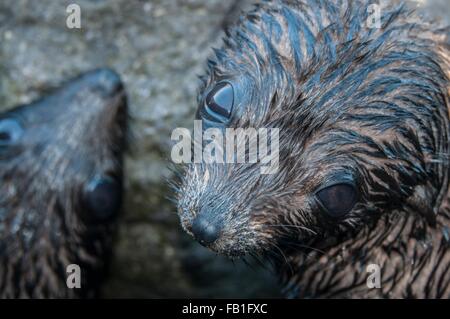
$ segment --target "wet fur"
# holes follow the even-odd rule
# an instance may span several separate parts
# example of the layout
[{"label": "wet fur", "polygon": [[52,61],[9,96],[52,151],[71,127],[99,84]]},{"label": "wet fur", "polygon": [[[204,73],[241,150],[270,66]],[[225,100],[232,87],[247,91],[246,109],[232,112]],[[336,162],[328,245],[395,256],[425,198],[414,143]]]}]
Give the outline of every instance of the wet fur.
[{"label": "wet fur", "polygon": [[[367,28],[367,6],[373,1],[359,0],[312,0],[290,1],[264,1],[227,32],[223,45],[210,60],[199,96],[200,106],[208,92],[220,79],[230,79],[240,91],[241,99],[230,127],[280,127],[280,171],[274,175],[259,175],[259,166],[250,164],[222,165],[192,164],[184,169],[178,189],[178,210],[183,227],[189,234],[193,218],[198,214],[211,214],[211,218],[223,224],[222,236],[210,248],[227,256],[261,255],[274,262],[289,297],[342,297],[435,298],[450,297],[450,275],[449,146],[449,30],[420,18],[405,5],[394,3],[382,8],[382,29]],[[314,198],[314,192],[337,176],[354,181],[360,191],[360,199],[352,211],[341,220],[333,220],[321,212]],[[366,284],[368,264],[381,265],[381,289],[369,289]]]},{"label": "wet fur", "polygon": [[[124,148],[124,136],[126,132],[126,104],[124,92],[119,92],[114,96],[104,96],[94,84],[84,83],[81,77],[68,82],[52,94],[30,104],[16,107],[0,116],[18,118],[25,131],[19,145],[0,151],[0,298],[53,298],[94,297],[98,295],[99,285],[104,277],[111,249],[112,238],[116,223],[115,219],[100,223],[91,223],[85,216],[81,199],[88,180],[97,174],[111,174],[122,179],[122,155]],[[69,289],[66,285],[66,267],[71,263],[81,266],[81,289]]]}]

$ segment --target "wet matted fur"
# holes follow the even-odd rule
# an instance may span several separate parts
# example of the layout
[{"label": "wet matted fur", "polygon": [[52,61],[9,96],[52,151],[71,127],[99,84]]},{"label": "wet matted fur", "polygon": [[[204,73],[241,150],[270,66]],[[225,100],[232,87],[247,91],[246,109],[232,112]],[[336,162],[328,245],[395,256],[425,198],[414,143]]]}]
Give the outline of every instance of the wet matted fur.
[{"label": "wet matted fur", "polygon": [[[276,174],[261,176],[258,164],[191,164],[184,167],[178,187],[178,211],[183,228],[192,235],[193,220],[203,215],[220,230],[220,236],[207,246],[216,252],[230,256],[258,255],[273,261],[290,297],[402,297],[431,298],[450,297],[449,131],[449,30],[428,22],[403,4],[389,3],[381,9],[381,28],[368,27],[369,5],[376,2],[365,0],[289,0],[283,1],[264,1],[227,32],[223,45],[209,61],[199,95],[199,108],[205,103],[205,98],[218,82],[226,81],[234,86],[234,108],[229,127],[280,128],[280,168]],[[351,183],[358,192],[357,202],[349,212],[339,218],[333,218],[325,213],[318,203],[316,193],[336,180]],[[381,268],[381,289],[368,289],[366,282],[369,274],[365,268],[375,263]]]}]

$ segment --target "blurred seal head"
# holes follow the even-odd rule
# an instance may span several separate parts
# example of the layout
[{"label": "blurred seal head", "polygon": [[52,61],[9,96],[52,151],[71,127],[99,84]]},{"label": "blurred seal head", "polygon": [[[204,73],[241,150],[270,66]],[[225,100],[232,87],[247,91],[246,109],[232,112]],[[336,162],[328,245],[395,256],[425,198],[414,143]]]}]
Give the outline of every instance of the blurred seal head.
[{"label": "blurred seal head", "polygon": [[[127,104],[123,85],[119,76],[111,69],[97,69],[69,81],[49,95],[29,104],[18,106],[0,115],[0,296],[9,298],[78,297],[94,297],[103,278],[111,248],[113,234],[122,198],[123,153],[126,146],[127,120]],[[66,284],[66,267],[71,264],[77,264],[81,270],[81,289],[69,289]]]}]

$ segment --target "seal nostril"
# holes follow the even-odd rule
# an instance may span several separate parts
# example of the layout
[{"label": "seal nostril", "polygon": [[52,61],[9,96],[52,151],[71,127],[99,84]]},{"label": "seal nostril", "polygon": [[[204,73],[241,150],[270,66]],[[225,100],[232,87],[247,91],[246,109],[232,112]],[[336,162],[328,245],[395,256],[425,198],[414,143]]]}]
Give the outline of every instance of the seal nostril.
[{"label": "seal nostril", "polygon": [[220,227],[216,223],[212,223],[208,220],[202,216],[197,216],[194,221],[192,225],[192,232],[197,240],[203,245],[207,245],[211,244],[217,240],[219,236],[220,232]]}]

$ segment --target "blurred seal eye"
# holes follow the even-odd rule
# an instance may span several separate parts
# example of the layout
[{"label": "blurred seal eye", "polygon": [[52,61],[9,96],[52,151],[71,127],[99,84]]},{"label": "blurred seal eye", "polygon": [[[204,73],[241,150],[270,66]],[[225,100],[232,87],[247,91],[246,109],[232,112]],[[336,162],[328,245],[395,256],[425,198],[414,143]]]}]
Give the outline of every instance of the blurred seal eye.
[{"label": "blurred seal eye", "polygon": [[219,122],[224,123],[228,122],[231,117],[234,103],[234,90],[232,84],[225,82],[223,82],[216,85],[209,93],[206,98],[202,113],[206,118],[215,122]]},{"label": "blurred seal eye", "polygon": [[103,177],[95,177],[88,185],[84,195],[84,199],[89,219],[92,219],[98,221],[104,221],[116,215],[120,208],[122,196],[122,188],[121,183],[110,177],[105,176]]},{"label": "blurred seal eye", "polygon": [[339,217],[349,212],[354,206],[356,202],[357,198],[357,194],[354,186],[350,184],[342,183],[329,186],[320,190],[316,193],[316,197],[324,209],[330,216],[335,217]]},{"label": "blurred seal eye", "polygon": [[3,146],[7,146],[12,145],[18,141],[21,137],[23,133],[23,130],[20,124],[17,120],[7,118],[9,119],[0,119],[0,147]]}]

